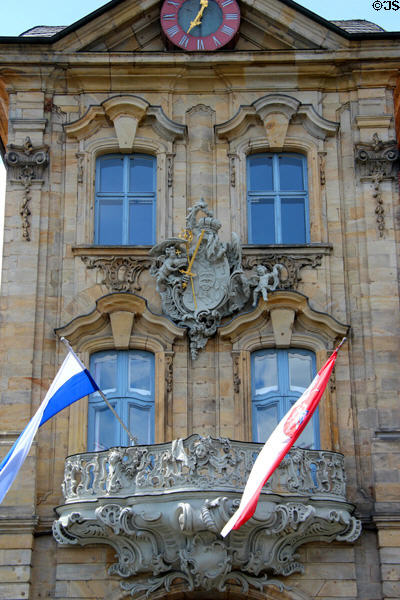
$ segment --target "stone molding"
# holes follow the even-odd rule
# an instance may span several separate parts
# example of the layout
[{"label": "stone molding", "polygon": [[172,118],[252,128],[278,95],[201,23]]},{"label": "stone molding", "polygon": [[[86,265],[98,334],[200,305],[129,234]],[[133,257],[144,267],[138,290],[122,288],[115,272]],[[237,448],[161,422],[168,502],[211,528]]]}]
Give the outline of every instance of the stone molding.
[{"label": "stone molding", "polygon": [[332,452],[292,449],[262,493],[255,515],[239,530],[222,539],[219,533],[238,505],[240,493],[261,445],[193,435],[185,440],[178,440],[162,445],[111,449],[104,452],[80,454],[67,458],[63,488],[67,503],[57,508],[58,519],[53,526],[54,538],[62,545],[110,544],[116,551],[117,562],[110,567],[109,574],[119,576],[121,588],[134,598],[144,592],[149,594],[157,590],[168,590],[175,579],[183,580],[186,591],[198,590],[220,592],[225,590],[228,582],[234,582],[245,594],[250,587],[262,591],[269,584],[284,588],[283,582],[272,579],[271,575],[287,576],[305,570],[295,553],[302,544],[313,541],[356,541],[362,526],[351,514],[354,508],[345,501],[343,456]]},{"label": "stone molding", "polygon": [[254,120],[260,119],[264,125],[266,132],[266,136],[270,146],[276,148],[283,148],[289,124],[293,122],[300,122],[312,137],[322,140],[329,136],[335,135],[339,127],[339,123],[328,120],[321,116],[311,104],[303,104],[294,97],[284,94],[269,94],[257,100],[250,105],[242,105],[234,116],[226,122],[214,125],[217,138],[231,141],[236,138],[243,135]]},{"label": "stone molding", "polygon": [[147,340],[148,349],[155,351],[172,350],[172,346],[176,338],[184,338],[185,330],[177,326],[164,316],[154,314],[148,309],[146,300],[138,295],[127,292],[122,292],[105,295],[96,301],[96,307],[88,314],[78,316],[66,325],[55,330],[57,335],[65,337],[77,350],[86,349],[92,344],[96,344],[95,336],[103,331],[110,322],[110,314],[117,312],[125,312],[134,314],[135,321],[141,320],[142,328],[155,340],[155,345],[150,349],[151,340]]},{"label": "stone molding", "polygon": [[138,125],[147,117],[151,119],[152,125],[156,133],[162,138],[172,142],[176,139],[185,137],[187,129],[185,125],[174,122],[165,115],[161,106],[152,106],[147,100],[135,95],[112,96],[97,106],[90,106],[86,113],[79,119],[64,126],[67,136],[80,140],[90,138],[102,125],[108,121],[113,123],[121,151],[132,151],[133,149]]},{"label": "stone molding", "polygon": [[28,534],[32,534],[37,531],[37,529],[39,522],[39,517],[35,515],[31,517],[10,518],[9,516],[0,516],[0,535],[10,534],[13,535]]},{"label": "stone molding", "polygon": [[[270,292],[268,302],[260,300],[255,310],[251,312],[239,315],[226,325],[219,328],[219,334],[222,339],[228,339],[234,344],[239,345],[241,349],[252,350],[251,343],[252,337],[249,328],[260,330],[266,318],[272,311],[285,309],[294,312],[296,323],[301,325],[303,330],[308,332],[313,339],[314,349],[331,349],[336,341],[348,334],[349,326],[341,323],[329,314],[318,311],[311,307],[306,296],[298,292],[286,290]],[[302,341],[305,349],[311,346],[305,335]],[[245,341],[247,333],[249,337],[249,346]]]},{"label": "stone molding", "polygon": [[23,199],[20,210],[20,214],[22,219],[22,236],[24,240],[31,241],[31,233],[30,214],[31,216],[30,203],[32,198],[31,189],[33,183],[42,183],[43,172],[49,161],[48,150],[48,145],[34,146],[28,135],[22,145],[10,144],[7,148],[7,152],[4,157],[5,163],[11,172],[10,175],[11,182],[22,184],[24,188]]}]

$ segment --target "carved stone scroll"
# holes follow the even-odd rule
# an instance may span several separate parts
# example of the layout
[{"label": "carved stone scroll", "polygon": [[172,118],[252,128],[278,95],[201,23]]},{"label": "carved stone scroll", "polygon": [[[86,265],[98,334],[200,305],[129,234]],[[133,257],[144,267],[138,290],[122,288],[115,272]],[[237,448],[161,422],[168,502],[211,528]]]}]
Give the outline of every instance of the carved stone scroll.
[{"label": "carved stone scroll", "polygon": [[283,290],[296,290],[301,279],[300,270],[306,267],[311,268],[315,268],[321,265],[322,261],[322,254],[306,255],[297,254],[292,256],[272,253],[266,254],[261,257],[251,256],[244,256],[242,263],[243,268],[246,270],[254,269],[257,265],[261,265],[271,270],[277,264],[281,264],[283,267],[280,272],[279,282],[276,289]]},{"label": "carved stone scroll", "polygon": [[170,189],[173,185],[174,162],[175,153],[168,153],[167,156],[167,184]]},{"label": "carved stone scroll", "polygon": [[130,291],[134,292],[142,290],[138,280],[143,271],[150,268],[152,262],[148,259],[133,258],[128,256],[115,256],[96,258],[85,256],[81,256],[82,261],[84,262],[88,269],[100,269],[104,275],[102,282],[111,292],[126,292]]},{"label": "carved stone scroll", "polygon": [[325,186],[326,182],[326,158],[327,152],[319,152],[318,155],[319,162],[320,182],[321,186]]},{"label": "carved stone scroll", "polygon": [[78,183],[83,183],[84,175],[85,154],[83,153],[76,153],[77,163],[77,179]]},{"label": "carved stone scroll", "polygon": [[355,155],[356,163],[359,168],[361,178],[372,181],[373,191],[373,197],[376,203],[375,211],[376,215],[377,227],[379,233],[379,237],[384,237],[385,223],[385,211],[381,188],[381,184],[383,180],[391,180],[395,179],[399,160],[399,151],[396,141],[393,140],[385,142],[381,141],[377,133],[373,133],[372,140],[369,144],[363,143],[355,145]]},{"label": "carved stone scroll", "polygon": [[5,155],[5,162],[11,171],[11,180],[22,184],[24,188],[23,196],[23,200],[20,211],[22,222],[23,239],[30,242],[31,236],[30,231],[31,227],[29,218],[31,214],[30,208],[32,183],[35,181],[41,182],[44,168],[48,165],[48,146],[43,145],[36,147],[33,146],[30,138],[26,137],[22,146],[10,144]]},{"label": "carved stone scroll", "polygon": [[237,154],[233,153],[229,153],[228,155],[229,159],[229,171],[230,183],[231,187],[235,187],[236,185],[236,166]]}]

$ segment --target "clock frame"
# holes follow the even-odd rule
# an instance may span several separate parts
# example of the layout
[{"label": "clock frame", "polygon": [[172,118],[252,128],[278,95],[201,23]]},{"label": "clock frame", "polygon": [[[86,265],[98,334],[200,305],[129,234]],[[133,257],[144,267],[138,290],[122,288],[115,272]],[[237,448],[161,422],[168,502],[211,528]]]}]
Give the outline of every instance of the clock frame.
[{"label": "clock frame", "polygon": [[[162,30],[169,41],[178,48],[184,51],[196,51],[200,52],[215,51],[225,47],[237,34],[240,23],[240,10],[236,0],[208,0],[208,5],[202,10],[201,22],[204,26],[191,26],[191,22],[195,20],[201,10],[202,3],[198,0],[164,0],[161,10],[160,18]],[[201,33],[205,26],[205,34]],[[185,18],[187,25],[184,24]]]}]

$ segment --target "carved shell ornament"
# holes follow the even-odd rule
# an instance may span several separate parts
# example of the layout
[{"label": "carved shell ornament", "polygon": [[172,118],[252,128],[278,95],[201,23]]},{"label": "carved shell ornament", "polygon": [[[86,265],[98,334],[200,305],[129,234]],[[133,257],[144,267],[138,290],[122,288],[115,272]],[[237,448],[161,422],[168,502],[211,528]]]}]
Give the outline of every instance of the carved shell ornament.
[{"label": "carved shell ornament", "polygon": [[[267,301],[268,293],[278,287],[283,266],[279,264],[274,265],[270,272],[264,265],[255,265],[255,275],[247,279],[243,271],[240,238],[233,232],[231,242],[225,244],[219,239],[220,221],[216,219],[202,198],[198,203],[189,209],[186,219],[186,226],[179,236],[168,239],[154,246],[149,252],[154,261],[150,272],[156,279],[156,288],[161,297],[163,312],[178,324],[188,328],[192,358],[196,360],[199,350],[205,347],[208,339],[215,334],[222,318],[234,314],[251,302],[255,307],[260,296]],[[198,218],[199,212],[205,215]]]}]

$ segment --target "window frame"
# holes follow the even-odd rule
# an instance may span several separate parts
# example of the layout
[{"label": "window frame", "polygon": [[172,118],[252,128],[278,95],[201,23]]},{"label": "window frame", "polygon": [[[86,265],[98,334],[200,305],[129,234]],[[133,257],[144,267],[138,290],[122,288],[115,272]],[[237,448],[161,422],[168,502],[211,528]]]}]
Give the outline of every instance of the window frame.
[{"label": "window frame", "polygon": [[[268,407],[276,406],[278,414],[278,423],[291,408],[303,392],[296,392],[290,389],[289,360],[290,353],[294,353],[311,357],[312,377],[315,377],[317,371],[316,364],[316,356],[314,351],[302,348],[295,347],[283,348],[260,348],[252,352],[250,357],[251,383],[251,424],[252,440],[261,443],[267,440],[258,440],[257,423],[256,415],[258,410]],[[271,354],[276,352],[277,360],[277,377],[278,389],[266,393],[257,397],[255,393],[256,388],[255,383],[255,370],[254,366],[256,356]],[[319,411],[317,407],[311,420],[313,431],[313,445],[311,449],[319,449],[321,444],[321,439],[319,423]]]},{"label": "window frame", "polygon": [[[246,156],[246,199],[247,221],[247,234],[248,244],[255,245],[273,245],[278,244],[287,246],[309,244],[310,242],[310,218],[309,209],[308,166],[307,157],[301,153],[293,152],[254,152]],[[303,199],[304,205],[304,220],[305,242],[282,242],[282,199],[287,199],[298,198]],[[268,200],[273,200],[275,240],[266,244],[265,242],[253,241],[251,211],[252,199]],[[282,157],[293,157],[301,160],[302,164],[303,190],[282,190],[277,187],[279,180],[279,158]],[[273,190],[251,190],[250,181],[250,161],[253,156],[268,157],[272,157]]]},{"label": "window frame", "polygon": [[[153,245],[156,243],[157,191],[157,157],[152,154],[135,152],[131,154],[113,153],[102,154],[96,158],[95,167],[95,188],[94,217],[94,244],[99,245],[128,246]],[[102,199],[118,200],[122,200],[122,239],[120,243],[116,244],[105,244],[99,241],[100,231],[100,207]],[[135,199],[139,200],[144,198],[152,199],[152,239],[145,244],[137,244],[135,241],[129,242],[130,220],[130,206],[135,204]],[[152,178],[153,192],[133,192],[129,191],[129,166],[132,158],[141,158],[152,159],[153,167],[153,176]],[[106,160],[111,160],[120,157],[123,161],[123,188],[121,192],[104,192],[100,191],[101,163]]]},{"label": "window frame", "polygon": [[[110,349],[93,353],[90,357],[90,372],[95,373],[95,360],[101,360],[105,355],[113,354],[117,356],[116,374],[117,386],[115,390],[107,392],[107,389],[103,392],[123,422],[129,427],[129,411],[131,407],[149,410],[149,438],[145,445],[155,444],[155,353],[144,350],[134,349],[124,350]],[[133,393],[129,391],[129,357],[135,354],[152,357],[150,365],[150,397],[137,392]],[[87,424],[87,445],[88,451],[95,451],[96,430],[96,411],[109,410],[99,393],[95,392],[89,396]],[[109,447],[131,445],[128,436],[114,416],[113,418],[115,443]],[[135,431],[131,432],[135,435]]]}]

